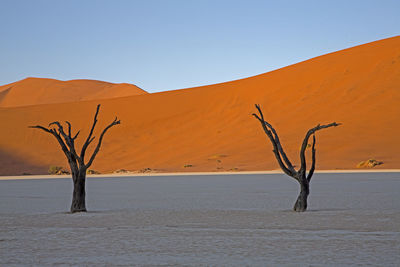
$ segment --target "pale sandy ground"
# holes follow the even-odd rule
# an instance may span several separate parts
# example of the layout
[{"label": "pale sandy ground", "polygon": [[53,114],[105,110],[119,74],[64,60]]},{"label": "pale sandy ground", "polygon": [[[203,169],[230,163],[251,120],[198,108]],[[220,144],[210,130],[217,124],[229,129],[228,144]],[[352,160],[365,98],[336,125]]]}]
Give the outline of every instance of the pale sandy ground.
[{"label": "pale sandy ground", "polygon": [[[154,176],[186,176],[199,175],[203,176],[210,175],[233,175],[270,174],[283,174],[282,170],[271,170],[269,171],[239,171],[231,172],[233,171],[223,172],[170,172],[166,173],[162,172],[151,172],[139,173],[133,172],[117,174],[113,173],[105,174],[97,174],[87,175],[88,178],[103,178],[107,177],[111,178],[120,177],[131,177]],[[334,173],[340,173],[344,174],[349,173],[400,173],[400,169],[355,169],[353,170],[316,170],[315,173],[327,173],[325,174]],[[21,175],[19,176],[0,176],[0,180],[18,180],[41,179],[48,179],[67,178],[71,178],[71,175]]]},{"label": "pale sandy ground", "polygon": [[298,186],[295,181],[281,174],[263,174],[158,176],[87,179],[87,201],[88,213],[68,214],[72,187],[70,179],[6,180],[0,181],[0,265],[7,266],[31,265],[42,266],[56,265],[103,266],[160,266],[164,265],[191,266],[274,266],[278,265],[295,266],[342,266],[347,265],[400,266],[400,172],[372,172],[366,173],[316,173],[312,181],[309,212],[295,213],[290,210],[298,192]]}]

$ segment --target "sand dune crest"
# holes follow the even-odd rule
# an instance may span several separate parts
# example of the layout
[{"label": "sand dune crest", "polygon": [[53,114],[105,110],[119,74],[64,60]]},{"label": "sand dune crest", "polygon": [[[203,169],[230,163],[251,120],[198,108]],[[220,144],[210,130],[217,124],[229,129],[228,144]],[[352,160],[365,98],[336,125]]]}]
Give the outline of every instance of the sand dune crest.
[{"label": "sand dune crest", "polygon": [[93,80],[78,80],[62,81],[53,79],[41,78],[28,78],[9,84],[0,86],[0,107],[11,107],[33,105],[71,102],[104,99],[145,94],[148,93],[134,85],[125,83],[117,84]]}]

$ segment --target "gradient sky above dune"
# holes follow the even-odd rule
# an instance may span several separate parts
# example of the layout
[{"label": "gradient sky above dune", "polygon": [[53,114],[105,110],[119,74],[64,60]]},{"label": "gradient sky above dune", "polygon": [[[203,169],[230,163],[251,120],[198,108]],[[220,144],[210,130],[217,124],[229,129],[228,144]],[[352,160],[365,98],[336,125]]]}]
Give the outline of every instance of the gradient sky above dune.
[{"label": "gradient sky above dune", "polygon": [[246,77],[262,73],[333,51],[400,34],[400,1],[339,0],[331,1],[237,1],[230,0],[174,1],[151,0],[145,1],[60,1],[46,0],[27,1],[1,0],[0,5],[0,60],[1,64],[0,85],[16,81],[30,76],[54,78],[64,80],[84,78],[116,82],[126,82],[135,84],[148,92],[162,91],[222,82]]}]

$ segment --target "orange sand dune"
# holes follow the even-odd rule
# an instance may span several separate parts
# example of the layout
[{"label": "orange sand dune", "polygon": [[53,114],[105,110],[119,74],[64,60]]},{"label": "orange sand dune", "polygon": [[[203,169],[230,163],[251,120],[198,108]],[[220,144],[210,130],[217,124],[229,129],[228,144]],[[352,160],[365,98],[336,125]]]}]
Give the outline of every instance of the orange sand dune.
[{"label": "orange sand dune", "polygon": [[9,84],[0,86],[0,107],[11,107],[32,105],[71,102],[112,98],[146,94],[145,91],[134,85],[125,83],[117,84],[93,80],[78,80],[62,81],[53,79],[41,78],[28,78]]},{"label": "orange sand dune", "polygon": [[190,171],[269,170],[278,168],[271,147],[258,122],[250,115],[255,111],[254,104],[260,103],[267,120],[275,126],[288,155],[297,166],[300,144],[307,130],[319,123],[339,122],[344,124],[339,127],[323,130],[317,133],[317,169],[353,169],[359,162],[372,158],[384,162],[379,168],[400,168],[400,38],[399,36],[328,54],[264,74],[236,81],[175,91],[104,100],[0,109],[0,120],[3,127],[0,132],[0,174],[45,173],[49,165],[68,165],[54,138],[38,130],[28,129],[27,125],[44,124],[56,120],[70,120],[75,129],[82,129],[78,147],[87,133],[97,102],[102,104],[98,127],[103,127],[117,115],[123,123],[111,129],[92,168],[106,173],[121,168],[132,170],[150,168],[165,171]]}]

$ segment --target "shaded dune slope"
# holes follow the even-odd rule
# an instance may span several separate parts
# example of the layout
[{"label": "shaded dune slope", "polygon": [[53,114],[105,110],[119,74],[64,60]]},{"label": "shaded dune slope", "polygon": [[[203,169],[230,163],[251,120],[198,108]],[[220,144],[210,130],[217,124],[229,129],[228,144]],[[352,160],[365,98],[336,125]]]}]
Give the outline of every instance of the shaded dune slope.
[{"label": "shaded dune slope", "polygon": [[[257,121],[250,115],[255,111],[254,103],[261,104],[265,117],[277,130],[286,152],[295,164],[299,164],[298,156],[301,142],[307,130],[319,123],[340,122],[342,126],[317,132],[317,169],[352,169],[361,161],[372,158],[385,162],[377,168],[400,168],[400,125],[400,37],[393,37],[332,53],[261,75],[225,83],[160,93],[94,101],[0,109],[0,120],[4,126],[0,132],[0,147],[3,152],[25,161],[30,166],[68,165],[55,139],[42,132],[27,128],[28,125],[40,124],[44,125],[55,120],[72,122],[74,128],[83,130],[77,143],[79,147],[87,135],[97,103],[102,103],[102,108],[99,117],[98,131],[117,115],[123,123],[111,129],[105,139],[101,150],[92,168],[106,173],[121,168],[132,170],[147,168],[169,171],[269,170],[278,168],[270,144]],[[22,170],[0,162],[0,173],[20,174]],[[46,169],[42,167],[41,172],[45,173]]]},{"label": "shaded dune slope", "polygon": [[105,99],[145,94],[145,91],[134,85],[125,83],[117,84],[94,80],[78,80],[62,81],[54,79],[42,78],[28,78],[9,84],[0,86],[0,107],[11,107],[32,105],[58,103],[71,102],[90,100]]}]

